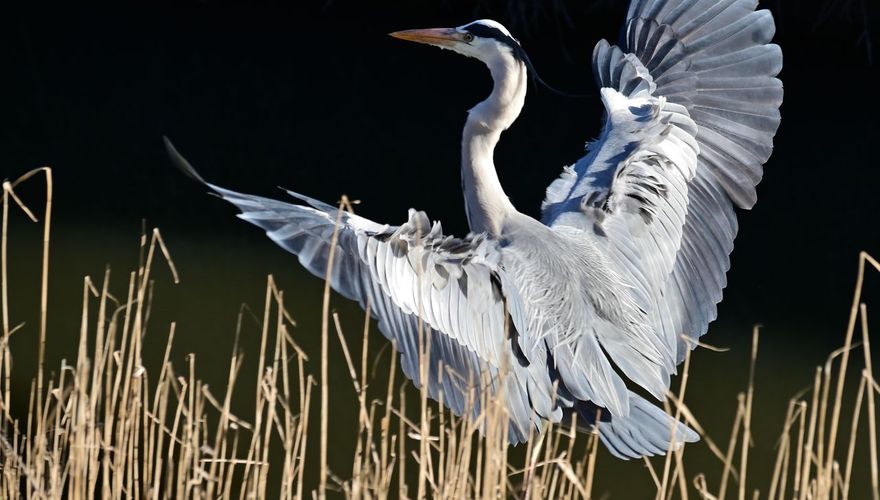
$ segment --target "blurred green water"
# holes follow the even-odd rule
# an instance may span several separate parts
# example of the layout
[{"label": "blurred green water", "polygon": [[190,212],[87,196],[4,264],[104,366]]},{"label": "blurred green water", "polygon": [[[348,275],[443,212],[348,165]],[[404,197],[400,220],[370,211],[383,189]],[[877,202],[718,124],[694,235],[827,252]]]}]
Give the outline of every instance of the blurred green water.
[{"label": "blurred green water", "polygon": [[[199,233],[173,228],[164,234],[182,281],[175,286],[165,263],[158,259],[152,273],[157,285],[143,353],[149,376],[156,376],[172,320],[177,323],[172,360],[178,372],[184,369],[187,354],[194,353],[197,373],[216,396],[224,393],[237,317],[243,302],[255,315],[245,314],[240,345],[246,360],[238,380],[232,413],[251,421],[260,329],[267,275],[272,274],[285,295],[287,308],[297,323],[292,336],[311,358],[310,370],[317,375],[319,366],[322,281],[305,273],[291,256],[276,248],[257,231],[230,229],[229,233]],[[84,275],[100,282],[107,265],[111,270],[111,292],[120,299],[126,295],[129,273],[137,267],[139,230],[134,222],[130,230],[68,224],[61,215],[53,231],[51,247],[47,366],[56,371],[63,358],[73,364],[78,339]],[[793,311],[797,331],[783,330],[778,323],[763,330],[756,375],[755,412],[752,420],[755,448],[750,451],[750,486],[766,492],[777,441],[789,397],[812,384],[815,366],[825,361],[829,337],[842,344],[844,331],[802,327],[811,311]],[[750,319],[722,314],[704,341],[731,349],[722,353],[701,349],[693,356],[687,399],[690,408],[719,446],[725,447],[736,408],[736,395],[747,386],[749,347],[752,325]],[[27,323],[12,339],[14,400],[12,412],[23,417],[32,378],[36,369],[41,228],[14,215],[9,235],[11,324]],[[331,340],[330,387],[330,467],[340,477],[348,477],[357,429],[356,399],[336,337]],[[613,498],[641,498],[653,494],[653,484],[642,462],[620,462],[601,450],[595,491],[607,493]],[[354,304],[334,295],[331,309],[339,313],[352,351],[360,353],[363,313]],[[705,470],[712,489],[716,489],[721,469],[704,444],[689,447],[686,462],[689,475]],[[856,464],[853,499],[867,491],[867,435],[863,424],[858,452],[865,458]],[[842,449],[846,445],[855,380],[852,376],[843,415]],[[317,469],[317,435],[312,435],[312,465],[306,471],[315,482]],[[371,333],[371,353],[376,354],[387,342],[378,332]],[[374,385],[383,388],[387,371],[387,350]],[[852,374],[861,370],[861,351],[854,351]],[[847,311],[840,311],[840,323],[843,327]],[[410,387],[411,400],[417,399],[417,392]]]}]

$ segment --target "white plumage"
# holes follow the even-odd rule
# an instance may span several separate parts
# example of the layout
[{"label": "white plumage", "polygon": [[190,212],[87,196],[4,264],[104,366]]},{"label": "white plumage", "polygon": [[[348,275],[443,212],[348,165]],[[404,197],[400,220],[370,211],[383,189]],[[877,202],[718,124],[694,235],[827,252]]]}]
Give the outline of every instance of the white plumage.
[{"label": "white plumage", "polygon": [[[611,452],[625,458],[664,453],[672,438],[678,443],[698,440],[695,433],[631,390],[636,385],[662,401],[678,364],[715,317],[737,228],[734,207],[750,208],[779,123],[781,50],[770,42],[775,28],[768,11],[755,11],[755,0],[632,0],[619,48],[601,40],[594,51],[593,66],[607,115],[601,137],[589,145],[586,154],[548,187],[540,222],[517,211],[503,191],[495,171],[492,153],[501,135],[516,119],[524,104],[531,63],[519,43],[497,21],[481,20],[456,28],[397,32],[396,37],[443,47],[484,61],[495,80],[491,95],[470,110],[462,140],[462,176],[467,216],[473,233],[464,238],[449,237],[423,213],[411,210],[407,222],[391,228],[345,212],[340,223],[331,284],[340,294],[370,307],[384,335],[398,341],[404,373],[418,385],[427,383],[430,397],[442,399],[456,415],[479,414],[479,405],[467,408],[468,390],[496,392],[502,383],[510,418],[511,442],[522,442],[542,419],[557,421],[576,411],[584,428],[594,426],[597,408],[604,409],[598,431]],[[304,204],[291,204],[230,191],[206,182],[167,144],[180,167],[242,210],[240,217],[260,227],[315,275],[325,276],[338,209],[292,192]],[[420,380],[418,338],[420,320],[431,343],[427,382]]]}]

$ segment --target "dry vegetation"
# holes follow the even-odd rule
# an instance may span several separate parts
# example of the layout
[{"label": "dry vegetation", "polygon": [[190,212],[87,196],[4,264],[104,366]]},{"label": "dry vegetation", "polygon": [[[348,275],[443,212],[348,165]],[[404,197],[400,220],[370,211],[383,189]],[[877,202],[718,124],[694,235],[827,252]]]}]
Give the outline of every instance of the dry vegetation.
[{"label": "dry vegetation", "polygon": [[[141,352],[153,289],[151,279],[155,264],[175,268],[158,230],[141,238],[141,266],[129,274],[126,294],[117,298],[109,271],[97,281],[84,278],[80,337],[74,365],[64,364],[50,377],[45,376],[46,306],[51,203],[51,170],[42,168],[3,185],[2,280],[2,338],[0,342],[0,491],[5,498],[261,498],[269,495],[290,498],[341,496],[356,498],[418,497],[451,498],[556,498],[591,497],[599,443],[596,434],[576,434],[572,421],[549,427],[529,440],[525,453],[508,454],[504,406],[484,401],[485,413],[476,421],[457,418],[403,381],[397,367],[375,378],[368,372],[369,321],[364,323],[362,353],[350,353],[337,317],[330,314],[325,292],[321,358],[314,362],[296,345],[283,295],[270,276],[267,282],[253,414],[233,415],[230,410],[236,381],[243,365],[238,353],[230,359],[226,392],[213,395],[197,375],[193,356],[185,367],[170,364],[176,325],[169,326],[164,360],[160,366],[143,366]],[[873,378],[865,307],[860,300],[865,268],[880,268],[868,254],[860,256],[858,280],[844,345],[817,369],[811,391],[791,399],[780,434],[771,484],[752,484],[748,476],[758,331],[754,333],[749,387],[740,395],[728,443],[720,447],[707,435],[698,446],[709,446],[719,461],[701,465],[721,480],[709,485],[705,475],[685,470],[684,447],[667,454],[665,460],[632,465],[634,471],[652,475],[658,498],[868,498],[871,492],[849,492],[854,462],[870,468],[874,499],[878,499],[876,395],[880,389]],[[43,174],[47,182],[47,203],[40,219],[44,227],[42,286],[38,372],[30,388],[11,386],[12,355],[8,340],[17,329],[8,317],[7,234],[9,214],[17,206],[36,222],[35,212],[21,203],[13,191],[19,183]],[[327,466],[327,384],[328,344],[340,342],[357,399],[359,435],[353,451],[350,471],[330,471]],[[670,394],[666,408],[701,432],[702,428],[685,404],[689,358],[677,394]],[[857,387],[843,385],[851,357],[864,355],[865,367]],[[27,410],[9,413],[11,391],[31,391]],[[870,443],[864,456],[854,456],[858,425],[868,426]],[[843,408],[844,392],[855,390],[855,407]],[[307,449],[318,445],[320,461],[306,461]],[[319,441],[309,440],[309,426],[321,428]]]}]

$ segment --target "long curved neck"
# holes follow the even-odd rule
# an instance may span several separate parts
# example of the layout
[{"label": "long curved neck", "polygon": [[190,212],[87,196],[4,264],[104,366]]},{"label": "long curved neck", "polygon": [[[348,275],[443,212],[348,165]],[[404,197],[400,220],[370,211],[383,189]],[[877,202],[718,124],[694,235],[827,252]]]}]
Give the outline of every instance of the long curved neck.
[{"label": "long curved neck", "polygon": [[463,132],[462,149],[462,181],[467,215],[471,231],[485,232],[494,237],[499,237],[505,219],[516,210],[504,192],[496,172],[493,157],[495,148],[502,132],[512,124],[521,112],[527,88],[527,75],[525,66],[511,55],[505,54],[488,63],[494,82],[494,87],[489,97],[470,110]]}]

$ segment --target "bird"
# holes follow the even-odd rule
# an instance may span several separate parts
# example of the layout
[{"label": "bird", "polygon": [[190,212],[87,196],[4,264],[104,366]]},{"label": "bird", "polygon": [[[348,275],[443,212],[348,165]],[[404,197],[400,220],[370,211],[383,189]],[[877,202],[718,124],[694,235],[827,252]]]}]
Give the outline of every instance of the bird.
[{"label": "bird", "polygon": [[522,44],[500,23],[483,18],[457,27],[398,31],[392,37],[446,49],[484,62],[494,80],[490,96],[469,110],[461,138],[461,178],[469,233],[462,237],[448,235],[423,212],[411,208],[404,223],[388,226],[290,190],[293,203],[241,193],[208,183],[165,138],[170,157],[187,174],[239,209],[238,217],[263,229],[271,240],[294,255],[314,276],[325,277],[336,292],[369,310],[385,337],[396,342],[404,375],[460,417],[477,418],[487,397],[498,394],[507,413],[509,443],[519,444],[541,431],[545,424],[575,417],[580,430],[595,431],[611,454],[624,459],[658,455],[701,438],[698,433],[660,408],[677,368],[717,316],[738,226],[736,209],[751,209],[780,122],[782,51],[772,40],[776,29],[771,12],[757,9],[757,0],[631,0],[618,44],[600,40],[592,53],[593,72],[605,112],[600,135],[586,144],[585,153],[548,186],[539,219],[520,212],[505,194],[495,168],[493,149],[523,109],[530,77],[539,80]]}]

